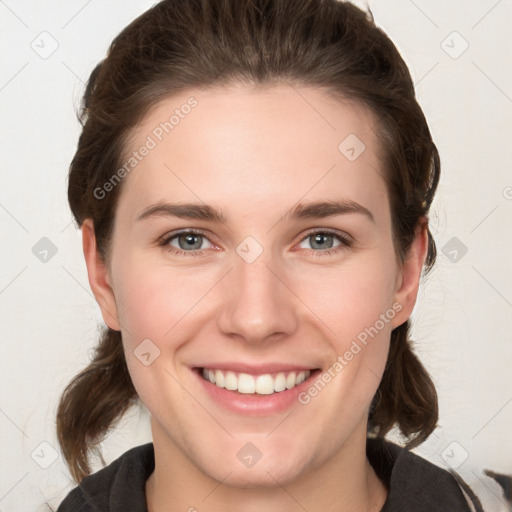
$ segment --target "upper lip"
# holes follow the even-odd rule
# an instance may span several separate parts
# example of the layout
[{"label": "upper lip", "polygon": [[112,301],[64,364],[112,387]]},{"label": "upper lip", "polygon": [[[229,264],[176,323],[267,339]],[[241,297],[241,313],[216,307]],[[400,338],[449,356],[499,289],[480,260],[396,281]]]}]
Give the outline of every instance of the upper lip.
[{"label": "upper lip", "polygon": [[317,369],[318,367],[309,365],[305,365],[274,362],[257,365],[238,362],[212,362],[195,366],[198,368],[216,369],[223,371],[232,371],[236,373],[243,373],[257,375],[284,372],[297,372]]}]

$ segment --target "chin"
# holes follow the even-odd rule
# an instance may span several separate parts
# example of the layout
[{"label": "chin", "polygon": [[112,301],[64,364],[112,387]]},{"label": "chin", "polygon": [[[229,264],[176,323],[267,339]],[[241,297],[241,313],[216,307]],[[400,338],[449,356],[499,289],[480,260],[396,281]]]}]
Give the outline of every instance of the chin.
[{"label": "chin", "polygon": [[[269,453],[267,448],[266,453],[261,454],[261,458],[251,465],[243,463],[243,455],[239,458],[224,457],[223,463],[219,465],[217,460],[208,460],[206,465],[199,466],[200,470],[214,480],[228,486],[241,489],[272,488],[282,485],[287,485],[298,479],[310,469],[311,464],[300,458],[297,450],[285,453],[281,449],[279,452]],[[291,452],[294,456],[290,457]]]},{"label": "chin", "polygon": [[223,483],[232,487],[243,489],[252,489],[275,488],[276,486],[287,485],[291,483],[301,476],[302,472],[301,468],[282,467],[282,462],[276,461],[276,463],[268,463],[266,466],[254,467],[250,469],[242,468],[237,468],[226,478],[226,473],[221,477],[225,479]]}]

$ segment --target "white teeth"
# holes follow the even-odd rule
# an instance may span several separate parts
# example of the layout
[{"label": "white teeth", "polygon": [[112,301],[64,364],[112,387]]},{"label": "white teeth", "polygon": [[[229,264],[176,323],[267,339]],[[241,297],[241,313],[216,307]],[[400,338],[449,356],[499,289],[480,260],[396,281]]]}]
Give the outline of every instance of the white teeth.
[{"label": "white teeth", "polygon": [[238,392],[246,394],[255,394],[255,378],[248,374],[241,373],[238,377]]},{"label": "white teeth", "polygon": [[256,380],[255,389],[256,393],[261,394],[270,394],[274,393],[274,380],[271,375],[265,374],[267,375],[262,375],[258,376]]},{"label": "white teeth", "polygon": [[202,369],[203,378],[220,388],[224,388],[231,391],[237,391],[243,394],[252,394],[269,395],[277,392],[281,392],[287,389],[291,389],[305,381],[311,374],[311,370],[296,372],[291,372],[287,373],[281,372],[274,376],[267,374],[256,376],[244,373],[237,373],[230,371],[226,371],[210,369]]},{"label": "white teeth", "polygon": [[238,387],[238,381],[237,377],[234,372],[228,371],[225,375],[225,379],[224,383],[227,390],[236,391]]},{"label": "white teeth", "polygon": [[285,374],[281,372],[275,377],[274,382],[274,391],[279,392],[284,391],[286,388],[286,378]]},{"label": "white teeth", "polygon": [[223,373],[219,370],[216,370],[215,373],[215,383],[217,386],[218,387],[223,388],[225,384],[224,383],[224,377]]},{"label": "white teeth", "polygon": [[296,384],[296,374],[293,372],[289,374],[288,375],[286,379],[286,388],[288,389],[292,389]]}]

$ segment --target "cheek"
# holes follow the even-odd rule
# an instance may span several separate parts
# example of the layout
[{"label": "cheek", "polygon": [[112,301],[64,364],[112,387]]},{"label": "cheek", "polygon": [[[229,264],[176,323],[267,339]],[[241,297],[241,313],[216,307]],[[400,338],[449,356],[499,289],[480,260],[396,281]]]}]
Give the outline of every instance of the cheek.
[{"label": "cheek", "polygon": [[[298,293],[303,300],[325,325],[330,339],[334,339],[340,350],[344,348],[347,341],[356,337],[367,328],[377,324],[378,331],[391,332],[391,323],[387,320],[393,318],[396,312],[393,308],[394,278],[392,267],[388,262],[374,258],[365,262],[361,261],[335,269],[330,272],[318,272],[311,279],[301,281],[300,289]],[[384,315],[384,326],[381,322]]]},{"label": "cheek", "polygon": [[[375,260],[368,264],[348,266],[329,275],[316,275],[315,287],[303,287],[301,296],[318,318],[317,326],[322,329],[331,346],[332,360],[330,375],[325,375],[330,391],[326,394],[332,398],[333,422],[338,414],[346,414],[348,405],[349,414],[360,414],[369,403],[377,388],[386,364],[393,319],[402,306],[393,302],[394,276],[390,270],[391,266],[383,260]],[[312,390],[313,395],[319,391]]]},{"label": "cheek", "polygon": [[187,316],[191,315],[212,286],[214,282],[211,271],[208,275],[200,272],[180,271],[162,266],[156,267],[138,265],[126,266],[120,269],[120,285],[116,291],[116,297],[119,297],[118,306],[121,324],[132,344],[146,338],[157,340],[168,340],[176,337],[176,332],[180,330]]}]

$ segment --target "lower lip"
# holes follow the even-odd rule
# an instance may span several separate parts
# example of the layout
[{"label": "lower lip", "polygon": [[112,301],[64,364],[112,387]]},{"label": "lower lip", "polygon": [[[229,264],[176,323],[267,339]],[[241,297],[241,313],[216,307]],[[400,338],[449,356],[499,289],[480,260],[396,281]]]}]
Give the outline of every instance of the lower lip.
[{"label": "lower lip", "polygon": [[220,388],[203,378],[199,369],[195,368],[193,372],[200,381],[206,393],[217,403],[223,407],[236,413],[257,416],[270,415],[276,413],[283,412],[289,409],[298,402],[298,395],[312,384],[321,370],[312,371],[308,379],[292,389],[286,390],[268,395],[252,394],[243,394],[236,391],[229,391],[224,388]]}]

